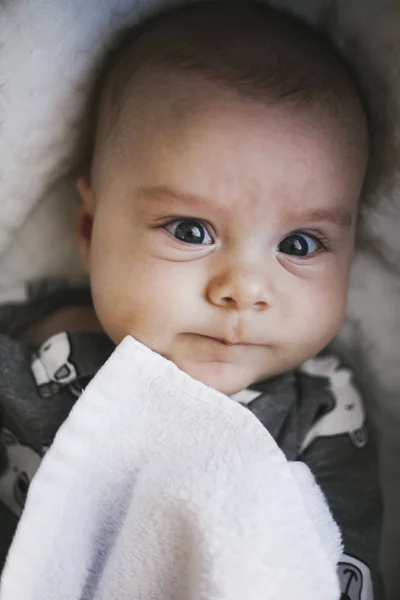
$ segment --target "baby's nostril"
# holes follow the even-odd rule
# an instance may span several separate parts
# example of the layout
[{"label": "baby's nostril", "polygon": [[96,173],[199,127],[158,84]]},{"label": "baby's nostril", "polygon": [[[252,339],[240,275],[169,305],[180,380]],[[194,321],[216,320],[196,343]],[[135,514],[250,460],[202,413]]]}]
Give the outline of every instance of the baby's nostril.
[{"label": "baby's nostril", "polygon": [[223,304],[227,305],[231,305],[235,304],[235,302],[232,297],[226,296],[228,297],[223,297],[222,300]]},{"label": "baby's nostril", "polygon": [[255,307],[259,310],[266,310],[264,309],[268,308],[268,303],[264,301],[259,301],[255,303]]}]

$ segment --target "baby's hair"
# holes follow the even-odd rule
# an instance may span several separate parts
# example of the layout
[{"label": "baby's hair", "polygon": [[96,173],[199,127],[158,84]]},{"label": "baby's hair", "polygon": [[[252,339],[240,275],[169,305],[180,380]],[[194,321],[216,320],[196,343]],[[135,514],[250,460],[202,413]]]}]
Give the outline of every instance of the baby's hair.
[{"label": "baby's hair", "polygon": [[103,149],[124,125],[123,112],[148,76],[152,79],[159,73],[164,75],[170,73],[212,82],[222,89],[227,89],[254,101],[272,105],[277,104],[321,111],[336,119],[352,131],[356,145],[367,142],[365,111],[354,74],[339,52],[325,35],[295,17],[267,6],[264,2],[240,2],[220,0],[189,5],[160,14],[125,33],[117,48],[110,55],[97,87],[93,121],[92,154]]}]

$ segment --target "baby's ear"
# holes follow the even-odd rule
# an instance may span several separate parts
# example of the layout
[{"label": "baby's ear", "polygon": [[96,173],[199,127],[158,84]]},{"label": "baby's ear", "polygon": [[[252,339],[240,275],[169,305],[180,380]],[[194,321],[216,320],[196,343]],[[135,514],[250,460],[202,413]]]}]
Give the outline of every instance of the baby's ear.
[{"label": "baby's ear", "polygon": [[81,257],[85,269],[89,274],[90,270],[90,253],[94,213],[94,200],[92,188],[88,176],[81,176],[76,183],[76,187],[81,200],[78,217],[77,230],[78,243]]}]

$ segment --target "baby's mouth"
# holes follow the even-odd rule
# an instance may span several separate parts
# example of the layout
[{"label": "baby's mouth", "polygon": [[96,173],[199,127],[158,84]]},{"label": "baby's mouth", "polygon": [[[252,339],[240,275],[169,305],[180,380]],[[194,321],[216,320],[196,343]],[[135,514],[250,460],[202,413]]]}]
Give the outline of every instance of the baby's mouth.
[{"label": "baby's mouth", "polygon": [[238,346],[249,345],[239,341],[234,341],[234,342],[224,338],[204,335],[203,338],[211,340],[217,342],[226,346]]},{"label": "baby's mouth", "polygon": [[190,361],[205,363],[242,364],[243,360],[247,362],[258,346],[240,340],[232,340],[225,337],[205,335],[203,334],[187,334],[186,339],[183,346],[184,350],[185,360]]}]

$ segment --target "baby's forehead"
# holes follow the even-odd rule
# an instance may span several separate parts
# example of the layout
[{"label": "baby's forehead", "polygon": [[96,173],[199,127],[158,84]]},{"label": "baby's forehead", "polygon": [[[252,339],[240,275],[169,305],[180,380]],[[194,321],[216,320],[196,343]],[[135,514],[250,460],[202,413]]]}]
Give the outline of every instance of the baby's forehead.
[{"label": "baby's forehead", "polygon": [[[350,168],[350,160],[344,147],[345,137],[341,138],[337,127],[315,114],[307,114],[279,104],[267,107],[245,98],[221,93],[213,96],[210,88],[207,103],[200,104],[174,125],[162,115],[151,122],[152,131],[142,141],[140,128],[127,138],[124,148],[119,154],[118,171],[126,180],[121,184],[133,191],[138,183],[161,189],[162,198],[174,198],[164,192],[166,187],[191,193],[208,200],[203,204],[193,203],[192,208],[205,209],[218,196],[218,207],[249,205],[249,198],[254,199],[254,205],[266,198],[275,198],[278,203],[292,205],[301,202],[306,206],[308,200],[317,197],[320,209],[327,197],[355,197],[359,191],[359,181],[363,174],[359,166]],[[150,114],[154,114],[150,102],[145,105]]]},{"label": "baby's forehead", "polygon": [[[326,109],[323,104],[305,105],[289,104],[282,101],[258,100],[247,96],[229,88],[221,86],[196,74],[185,75],[181,73],[162,71],[158,74],[156,68],[153,73],[143,72],[132,85],[129,91],[121,113],[122,130],[108,141],[110,151],[116,156],[121,153],[133,156],[139,153],[145,155],[154,151],[162,138],[164,144],[181,143],[190,134],[193,141],[201,133],[206,121],[210,121],[215,124],[215,129],[211,128],[210,143],[211,153],[213,137],[217,137],[218,124],[223,120],[229,123],[229,133],[243,133],[251,124],[255,124],[256,135],[262,131],[268,136],[281,137],[283,130],[296,140],[296,127],[303,123],[307,130],[324,137],[330,145],[339,146],[346,162],[365,163],[368,148],[367,137],[355,125],[351,128],[346,120]],[[279,115],[279,119],[273,119],[272,127],[268,131],[264,126],[267,121],[271,122],[270,114]],[[306,135],[302,140],[304,151],[310,142]]]}]

